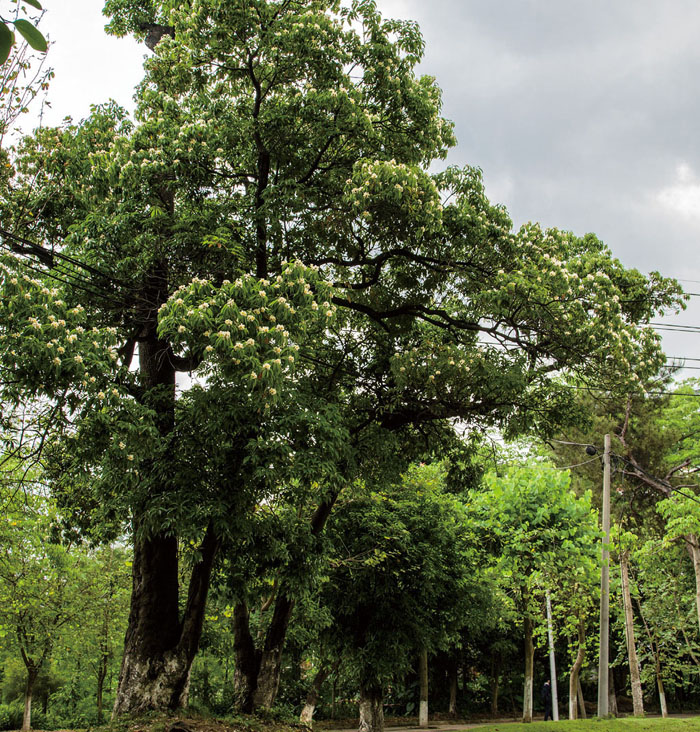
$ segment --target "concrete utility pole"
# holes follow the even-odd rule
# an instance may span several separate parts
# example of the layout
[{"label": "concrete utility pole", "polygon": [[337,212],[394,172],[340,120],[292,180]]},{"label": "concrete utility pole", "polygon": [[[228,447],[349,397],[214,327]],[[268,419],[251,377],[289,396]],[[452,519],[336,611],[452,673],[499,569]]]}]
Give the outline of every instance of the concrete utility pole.
[{"label": "concrete utility pole", "polygon": [[603,541],[601,567],[600,627],[598,683],[598,695],[597,714],[599,718],[607,717],[609,713],[609,700],[608,693],[609,677],[609,552],[608,548],[610,540],[610,456],[611,446],[610,435],[606,434],[604,440],[604,450],[603,461],[604,465],[602,511],[602,529],[604,534]]},{"label": "concrete utility pole", "polygon": [[558,702],[557,683],[555,659],[555,653],[553,635],[552,612],[550,591],[546,590],[547,619],[549,650],[550,670],[551,692],[552,714],[553,721],[559,721]]}]

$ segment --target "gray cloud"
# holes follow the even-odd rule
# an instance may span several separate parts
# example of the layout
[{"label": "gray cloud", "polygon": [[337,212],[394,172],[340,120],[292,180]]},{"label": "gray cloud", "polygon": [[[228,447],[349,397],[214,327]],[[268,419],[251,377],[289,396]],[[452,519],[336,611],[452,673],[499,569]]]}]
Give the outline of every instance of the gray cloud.
[{"label": "gray cloud", "polygon": [[[686,0],[651,1],[595,0],[584,3],[538,0],[378,0],[384,15],[418,20],[426,41],[426,54],[420,70],[436,77],[444,92],[444,113],[455,122],[459,143],[449,162],[481,166],[491,199],[506,204],[516,225],[531,219],[581,233],[594,230],[626,265],[692,280],[700,280],[696,241],[700,234],[700,150],[698,142],[700,51],[696,36],[700,21],[700,5]],[[700,357],[700,336],[685,334],[665,337],[667,353]],[[700,325],[700,298],[693,298],[687,312],[673,321]],[[700,284],[684,283],[687,289],[700,290]]]}]

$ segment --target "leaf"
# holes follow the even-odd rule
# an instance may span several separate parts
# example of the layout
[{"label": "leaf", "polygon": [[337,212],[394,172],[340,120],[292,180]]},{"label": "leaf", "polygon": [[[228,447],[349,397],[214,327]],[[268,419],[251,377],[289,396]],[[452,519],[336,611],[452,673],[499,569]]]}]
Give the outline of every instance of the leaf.
[{"label": "leaf", "polygon": [[31,23],[25,19],[19,19],[14,22],[15,27],[25,39],[32,48],[41,52],[46,52],[48,47],[46,40],[41,32]]},{"label": "leaf", "polygon": [[23,2],[39,10],[43,9],[39,1],[37,0],[23,0]]},{"label": "leaf", "polygon": [[3,64],[7,59],[14,41],[14,34],[5,23],[0,22],[0,64]]}]

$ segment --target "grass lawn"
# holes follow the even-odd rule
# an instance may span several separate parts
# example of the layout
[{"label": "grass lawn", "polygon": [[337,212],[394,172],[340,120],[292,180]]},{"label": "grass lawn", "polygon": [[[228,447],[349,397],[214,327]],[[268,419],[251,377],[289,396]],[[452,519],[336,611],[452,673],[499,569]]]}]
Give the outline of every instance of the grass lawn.
[{"label": "grass lawn", "polygon": [[700,732],[700,716],[688,718],[644,718],[598,719],[552,722],[537,721],[529,724],[519,723],[507,723],[487,725],[472,728],[480,732],[539,732],[559,730],[563,732],[647,732],[673,732],[677,730],[691,732]]}]

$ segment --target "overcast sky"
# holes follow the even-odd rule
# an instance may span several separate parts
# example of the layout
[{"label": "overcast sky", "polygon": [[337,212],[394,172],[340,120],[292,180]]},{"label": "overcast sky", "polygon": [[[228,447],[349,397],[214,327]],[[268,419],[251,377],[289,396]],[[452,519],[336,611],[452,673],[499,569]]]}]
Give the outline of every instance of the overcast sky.
[{"label": "overcast sky", "polygon": [[[481,166],[490,200],[506,204],[516,225],[531,220],[581,233],[594,231],[626,265],[681,278],[686,290],[700,292],[700,260],[696,243],[700,232],[700,144],[698,140],[700,52],[696,31],[700,28],[700,4],[693,0],[588,0],[584,3],[571,0],[377,0],[384,15],[418,20],[427,45],[420,71],[435,76],[444,92],[444,115],[455,123],[458,144],[448,162]],[[53,108],[45,119],[50,124],[69,114],[78,120],[89,113],[89,104],[112,98],[128,107],[147,50],[128,39],[113,39],[104,34],[100,0],[70,0],[69,5],[50,0],[42,27],[54,41],[49,59],[57,74],[50,93]],[[668,355],[700,358],[700,333],[663,334]],[[700,326],[700,297],[693,297],[686,312],[670,322]]]}]

